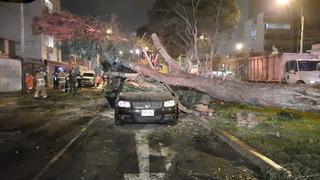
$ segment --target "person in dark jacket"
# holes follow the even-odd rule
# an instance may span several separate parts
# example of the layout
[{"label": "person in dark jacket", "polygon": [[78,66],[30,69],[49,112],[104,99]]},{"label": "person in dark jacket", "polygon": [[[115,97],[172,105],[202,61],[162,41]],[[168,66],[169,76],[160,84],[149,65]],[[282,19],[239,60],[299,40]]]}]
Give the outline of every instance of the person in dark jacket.
[{"label": "person in dark jacket", "polygon": [[57,76],[59,76],[58,73],[59,72],[54,72],[52,78],[53,76],[54,89],[59,89],[59,77]]},{"label": "person in dark jacket", "polygon": [[77,92],[75,91],[77,91],[76,86],[77,80],[77,76],[75,72],[73,71],[75,70],[69,70],[69,77],[68,75],[69,79],[68,77],[69,81],[69,93],[75,95],[76,95]]}]

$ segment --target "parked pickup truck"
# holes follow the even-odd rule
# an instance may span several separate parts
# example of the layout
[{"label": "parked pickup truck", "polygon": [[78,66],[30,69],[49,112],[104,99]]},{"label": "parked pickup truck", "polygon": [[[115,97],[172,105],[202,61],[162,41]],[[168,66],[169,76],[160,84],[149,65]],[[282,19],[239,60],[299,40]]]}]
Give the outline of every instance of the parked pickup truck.
[{"label": "parked pickup truck", "polygon": [[95,84],[95,73],[87,72],[85,73],[83,73],[79,78],[78,76],[79,80],[80,78],[81,86],[94,86]]}]

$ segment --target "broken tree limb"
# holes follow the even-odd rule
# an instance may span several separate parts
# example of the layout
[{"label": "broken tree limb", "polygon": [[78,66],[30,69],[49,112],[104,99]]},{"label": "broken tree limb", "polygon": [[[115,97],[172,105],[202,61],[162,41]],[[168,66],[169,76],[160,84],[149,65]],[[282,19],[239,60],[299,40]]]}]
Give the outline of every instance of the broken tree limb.
[{"label": "broken tree limb", "polygon": [[134,64],[129,65],[136,71],[143,75],[148,76],[169,85],[189,87],[208,94],[214,98],[230,102],[236,102],[265,107],[270,107],[294,109],[298,110],[320,112],[320,89],[303,85],[287,85],[241,82],[229,80],[224,80],[217,78],[208,78],[191,74],[181,70],[180,66],[167,52],[155,34],[153,34],[152,37],[154,43],[160,54],[172,68],[170,74],[162,74],[152,69]]},{"label": "broken tree limb", "polygon": [[[185,113],[193,113],[193,111],[189,109],[184,106],[183,106],[178,97],[176,97],[176,98],[178,105],[179,110]],[[174,93],[174,91],[171,87],[166,84],[163,85],[172,93]]]},{"label": "broken tree limb", "polygon": [[154,44],[157,50],[168,64],[170,68],[171,71],[181,71],[181,67],[168,53],[161,43],[157,35],[156,34],[152,34],[151,38],[152,38]]}]

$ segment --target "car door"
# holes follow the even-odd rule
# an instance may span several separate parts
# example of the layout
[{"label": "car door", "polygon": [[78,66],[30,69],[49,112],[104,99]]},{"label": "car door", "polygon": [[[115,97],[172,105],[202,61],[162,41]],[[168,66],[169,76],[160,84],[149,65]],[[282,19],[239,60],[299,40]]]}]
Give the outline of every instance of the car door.
[{"label": "car door", "polygon": [[285,74],[286,82],[292,84],[297,82],[298,78],[298,72],[297,74],[298,70],[297,61],[295,60],[291,60],[293,61],[288,61],[286,64],[286,72]]}]

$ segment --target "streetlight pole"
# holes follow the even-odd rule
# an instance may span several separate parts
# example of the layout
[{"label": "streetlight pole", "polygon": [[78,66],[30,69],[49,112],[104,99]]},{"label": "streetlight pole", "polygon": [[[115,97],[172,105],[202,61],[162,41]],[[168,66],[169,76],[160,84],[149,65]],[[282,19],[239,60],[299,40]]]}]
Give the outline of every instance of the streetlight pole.
[{"label": "streetlight pole", "polygon": [[24,61],[25,59],[24,55],[25,51],[25,39],[24,18],[24,6],[22,2],[20,5],[20,26],[21,24],[20,31],[20,42],[21,60],[21,71],[22,75],[21,77],[22,81],[21,86],[22,84],[22,93],[26,93],[27,92],[26,88],[25,75],[25,65]]},{"label": "streetlight pole", "polygon": [[300,5],[301,11],[300,9],[301,13],[300,12],[301,20],[301,28],[300,43],[300,53],[303,53],[303,49],[304,35],[304,22],[305,18],[304,17],[303,4],[303,0],[300,0]]}]

